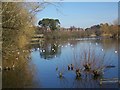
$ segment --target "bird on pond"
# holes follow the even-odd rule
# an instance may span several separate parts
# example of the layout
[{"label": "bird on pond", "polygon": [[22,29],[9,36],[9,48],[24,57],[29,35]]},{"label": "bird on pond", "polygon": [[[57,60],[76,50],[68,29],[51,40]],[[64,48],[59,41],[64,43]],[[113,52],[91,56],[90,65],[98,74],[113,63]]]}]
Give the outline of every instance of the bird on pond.
[{"label": "bird on pond", "polygon": [[56,68],[56,71],[58,71],[58,65]]},{"label": "bird on pond", "polygon": [[102,50],[103,52],[103,49]]},{"label": "bird on pond", "polygon": [[15,66],[14,61],[13,64],[11,68],[14,70]]},{"label": "bird on pond", "polygon": [[74,68],[73,64],[71,64],[71,70],[75,69]]},{"label": "bird on pond", "polygon": [[70,70],[70,65],[68,65],[68,70]]},{"label": "bird on pond", "polygon": [[117,51],[114,52],[117,53]]},{"label": "bird on pond", "polygon": [[12,69],[9,67],[4,67],[5,72],[6,71]]}]

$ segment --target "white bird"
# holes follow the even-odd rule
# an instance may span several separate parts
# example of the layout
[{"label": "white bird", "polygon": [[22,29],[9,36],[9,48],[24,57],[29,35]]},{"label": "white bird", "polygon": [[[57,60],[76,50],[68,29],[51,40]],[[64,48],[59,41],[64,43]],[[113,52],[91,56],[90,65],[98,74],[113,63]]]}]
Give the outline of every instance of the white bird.
[{"label": "white bird", "polygon": [[42,50],[39,51],[42,52]]},{"label": "white bird", "polygon": [[59,48],[61,45],[58,45]]},{"label": "white bird", "polygon": [[114,52],[117,53],[117,51]]},{"label": "white bird", "polygon": [[52,50],[54,50],[53,47]]},{"label": "white bird", "polygon": [[36,49],[39,50],[39,48]]},{"label": "white bird", "polygon": [[32,52],[35,50],[31,49],[31,53]]},{"label": "white bird", "polygon": [[103,52],[103,49],[102,50]]},{"label": "white bird", "polygon": [[22,51],[25,52],[25,50]]},{"label": "white bird", "polygon": [[16,66],[13,64],[12,67],[13,68]]},{"label": "white bird", "polygon": [[58,46],[56,44],[53,45]]},{"label": "white bird", "polygon": [[20,52],[17,53],[20,54]]},{"label": "white bird", "polygon": [[70,43],[67,44],[70,45]]},{"label": "white bird", "polygon": [[45,52],[45,50],[42,51]]}]

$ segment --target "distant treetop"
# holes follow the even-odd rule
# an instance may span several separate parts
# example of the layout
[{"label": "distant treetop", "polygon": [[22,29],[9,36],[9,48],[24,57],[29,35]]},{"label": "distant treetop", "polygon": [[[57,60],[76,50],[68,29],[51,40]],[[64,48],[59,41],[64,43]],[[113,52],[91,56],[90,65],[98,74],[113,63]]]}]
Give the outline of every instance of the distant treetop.
[{"label": "distant treetop", "polygon": [[60,26],[60,21],[57,19],[53,19],[45,18],[41,20],[38,22],[38,26],[39,25],[42,27],[47,28],[45,29],[50,28],[52,30],[58,30],[58,29]]}]

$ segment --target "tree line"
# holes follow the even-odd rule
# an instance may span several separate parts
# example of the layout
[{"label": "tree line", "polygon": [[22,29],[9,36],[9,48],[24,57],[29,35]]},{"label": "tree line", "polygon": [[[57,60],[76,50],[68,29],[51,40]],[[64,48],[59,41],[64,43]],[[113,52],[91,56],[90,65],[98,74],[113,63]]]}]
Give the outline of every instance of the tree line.
[{"label": "tree line", "polygon": [[118,38],[119,29],[119,25],[116,23],[113,24],[103,23],[96,25],[91,26],[90,28],[85,28],[87,29],[79,28],[78,26],[78,28],[74,26],[70,26],[69,28],[60,27],[60,23],[59,19],[53,19],[45,18],[41,20],[38,23],[39,26],[36,27],[36,33],[40,34],[44,34],[46,36],[44,37],[51,38],[73,38],[88,37],[105,37],[114,38]]}]

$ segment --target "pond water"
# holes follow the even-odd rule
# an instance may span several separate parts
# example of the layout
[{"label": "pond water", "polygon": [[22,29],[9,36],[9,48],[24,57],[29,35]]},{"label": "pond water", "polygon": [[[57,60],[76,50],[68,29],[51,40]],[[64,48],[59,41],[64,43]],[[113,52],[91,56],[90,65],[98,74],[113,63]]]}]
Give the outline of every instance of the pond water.
[{"label": "pond water", "polygon": [[[31,52],[29,53],[31,58],[30,59],[27,63],[29,63],[28,64],[27,68],[26,66],[24,67],[28,69],[19,70],[19,72],[16,67],[14,71],[7,71],[3,72],[3,87],[25,87],[44,88],[112,88],[117,88],[119,84],[113,83],[105,83],[101,85],[100,84],[100,78],[105,78],[111,79],[114,78],[118,78],[118,54],[119,48],[118,40],[108,39],[87,39],[83,38],[85,39],[68,40],[60,41],[61,40],[43,41],[38,44],[32,44]],[[93,70],[96,68],[102,70],[101,68],[104,68],[103,73],[99,78],[94,78],[92,72],[90,71],[85,71],[83,66],[88,60],[91,64],[91,69]],[[81,70],[81,76],[80,78],[76,78],[75,68],[80,68]],[[72,65],[71,64],[74,66],[74,70],[68,70],[68,65]],[[114,66],[116,67],[111,68],[105,68],[105,66],[110,66],[108,65]],[[64,77],[60,78],[59,76],[60,71]],[[22,72],[27,72],[27,75]],[[29,82],[30,84],[27,83]]]},{"label": "pond water", "polygon": [[[116,66],[113,68],[106,68],[104,71],[104,75],[103,73],[102,78],[118,78],[118,42],[117,40],[105,39],[104,40],[98,39],[79,39],[75,40],[59,41],[46,42],[39,44],[33,45],[31,56],[32,59],[30,63],[34,64],[35,69],[34,72],[33,79],[36,84],[36,87],[43,88],[92,88],[113,87],[117,87],[117,84],[113,83],[109,83],[100,85],[99,83],[99,79],[94,79],[92,74],[83,70],[84,69],[83,64],[85,62],[84,60],[84,56],[85,52],[91,52],[90,55],[92,55],[93,51],[95,56],[90,56],[92,60],[92,57],[96,57],[97,60],[96,61],[95,65],[93,65],[93,67],[98,65],[98,66],[103,64],[105,66],[109,65]],[[74,66],[74,68],[82,68],[82,75],[80,79],[76,79],[76,77],[75,70],[69,70],[68,71],[67,66],[71,64],[75,65]],[[59,73],[62,72],[63,74],[63,78],[59,78]],[[104,57],[104,61],[103,59]]]}]

